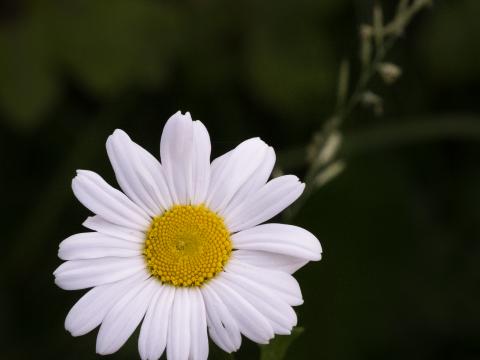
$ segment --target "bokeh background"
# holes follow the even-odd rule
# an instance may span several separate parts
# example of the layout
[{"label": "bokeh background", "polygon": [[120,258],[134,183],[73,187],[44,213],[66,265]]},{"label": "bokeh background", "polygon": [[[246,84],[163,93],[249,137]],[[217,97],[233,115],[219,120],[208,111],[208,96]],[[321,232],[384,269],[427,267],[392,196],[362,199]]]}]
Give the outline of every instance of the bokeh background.
[{"label": "bokeh background", "polygon": [[[77,168],[94,169],[115,185],[104,147],[106,137],[116,128],[122,128],[149,150],[158,155],[160,133],[166,119],[177,110],[190,111],[194,118],[202,120],[211,132],[214,156],[222,153],[248,137],[259,136],[277,149],[281,169],[302,176],[306,173],[304,148],[334,109],[338,67],[342,58],[358,58],[358,25],[371,20],[372,0],[225,1],[81,0],[1,0],[0,7],[0,182],[2,245],[0,253],[0,359],[95,359],[95,333],[74,339],[63,328],[64,317],[83,291],[67,292],[54,286],[52,272],[61,263],[56,254],[59,241],[83,229],[80,225],[89,214],[73,197],[69,184]],[[324,248],[324,259],[297,272],[306,303],[297,309],[304,332],[289,349],[287,359],[445,359],[480,359],[480,2],[476,0],[436,0],[434,6],[416,17],[387,59],[400,65],[404,73],[397,83],[388,87],[378,79],[371,88],[384,98],[384,116],[377,117],[369,110],[357,109],[346,122],[343,154],[348,167],[341,175],[317,191],[291,221],[316,233]],[[138,357],[136,339],[131,339],[112,359],[130,359]],[[245,340],[237,359],[256,358],[259,348]],[[383,1],[387,18],[397,1]],[[352,66],[352,77],[358,76],[358,67]]]}]

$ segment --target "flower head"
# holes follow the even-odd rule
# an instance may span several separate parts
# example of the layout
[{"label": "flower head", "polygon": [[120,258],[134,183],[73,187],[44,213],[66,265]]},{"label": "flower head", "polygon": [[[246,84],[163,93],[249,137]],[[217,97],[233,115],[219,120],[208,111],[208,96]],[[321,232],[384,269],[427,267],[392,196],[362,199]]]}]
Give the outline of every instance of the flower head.
[{"label": "flower head", "polygon": [[275,162],[274,150],[258,138],[248,139],[210,164],[211,145],[208,132],[202,123],[178,112],[169,119],[163,131],[160,148],[161,162],[134,142],[122,130],[117,130],[107,139],[107,152],[122,192],[113,188],[94,172],[79,170],[72,182],[73,192],[80,202],[96,215],[87,219],[83,225],[93,231],[73,235],[60,243],[59,256],[65,262],[54,271],[56,285],[67,290],[92,288],[72,308],[66,318],[65,327],[74,336],[86,334],[100,325],[97,341],[97,353],[109,354],[118,350],[141,323],[138,347],[142,359],[159,359],[166,349],[168,359],[206,359],[208,355],[208,335],[219,347],[228,352],[236,351],[241,345],[241,334],[258,343],[266,343],[276,334],[289,334],[297,319],[292,307],[303,302],[299,286],[291,274],[309,261],[320,260],[322,247],[314,235],[296,226],[272,223],[260,225],[282,211],[300,196],[305,186],[295,176],[287,175],[268,181]]}]

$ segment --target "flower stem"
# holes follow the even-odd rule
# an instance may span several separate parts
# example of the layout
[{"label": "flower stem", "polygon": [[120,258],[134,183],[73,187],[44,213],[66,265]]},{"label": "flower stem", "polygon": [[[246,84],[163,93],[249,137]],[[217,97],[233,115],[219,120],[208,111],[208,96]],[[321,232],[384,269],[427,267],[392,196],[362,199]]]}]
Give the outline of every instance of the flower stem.
[{"label": "flower stem", "polygon": [[[410,5],[408,1],[400,0],[397,12],[394,18],[390,23],[383,25],[383,12],[377,3],[374,7],[373,11],[374,25],[362,25],[361,32],[362,44],[361,59],[362,65],[361,72],[351,94],[348,97],[348,85],[349,69],[348,62],[343,61],[340,68],[337,105],[335,111],[324,124],[320,132],[316,133],[308,148],[310,157],[309,164],[305,177],[306,188],[302,200],[287,213],[287,217],[293,216],[306,199],[313,193],[321,182],[316,181],[323,171],[327,171],[334,166],[343,169],[344,164],[338,161],[338,157],[332,156],[329,162],[319,162],[319,157],[333,134],[341,134],[340,129],[345,121],[361,102],[369,87],[372,80],[378,72],[379,67],[411,21],[417,13],[428,5],[431,5],[431,0],[414,0]],[[370,55],[373,42],[374,56]],[[381,102],[381,98],[377,96],[377,97]]]}]

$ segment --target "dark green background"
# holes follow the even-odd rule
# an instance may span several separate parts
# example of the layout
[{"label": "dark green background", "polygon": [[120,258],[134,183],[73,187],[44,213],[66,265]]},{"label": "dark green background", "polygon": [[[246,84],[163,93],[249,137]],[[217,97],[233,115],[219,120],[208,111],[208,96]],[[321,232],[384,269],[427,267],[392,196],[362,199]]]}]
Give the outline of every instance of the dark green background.
[{"label": "dark green background", "polygon": [[[83,229],[80,225],[89,213],[72,196],[69,184],[77,168],[93,169],[114,183],[103,144],[114,128],[122,128],[149,150],[158,155],[160,133],[166,118],[180,109],[203,121],[211,133],[214,155],[220,154],[248,137],[259,136],[277,149],[283,170],[304,176],[305,170],[302,148],[334,109],[337,70],[342,57],[358,57],[358,24],[369,21],[373,1],[333,0],[196,1],[98,0],[47,1],[1,0],[0,5],[0,124],[1,198],[0,359],[95,359],[95,333],[74,339],[63,328],[64,317],[83,291],[67,292],[54,286],[52,272],[61,263],[56,254],[60,240]],[[384,97],[385,113],[379,118],[360,108],[345,123],[346,172],[318,191],[292,221],[316,233],[324,248],[324,259],[297,272],[306,303],[298,308],[299,322],[306,330],[288,351],[288,359],[401,359],[464,360],[480,359],[480,20],[480,0],[437,0],[434,7],[417,16],[388,59],[401,65],[404,74],[393,87],[376,80],[371,89]],[[138,357],[134,337],[112,358],[129,359]],[[246,340],[237,358],[252,359],[259,350]],[[384,1],[387,18],[397,1]],[[354,79],[359,67],[353,66]]]}]

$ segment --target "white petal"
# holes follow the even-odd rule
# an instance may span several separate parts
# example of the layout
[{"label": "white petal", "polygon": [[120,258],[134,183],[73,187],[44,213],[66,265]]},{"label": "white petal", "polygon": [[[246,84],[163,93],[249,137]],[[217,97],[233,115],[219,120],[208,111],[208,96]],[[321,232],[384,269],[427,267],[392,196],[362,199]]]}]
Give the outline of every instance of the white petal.
[{"label": "white petal", "polygon": [[246,300],[257,310],[268,319],[273,329],[276,334],[287,335],[291,334],[291,330],[297,323],[297,317],[291,306],[289,305],[280,298],[276,296],[276,292],[272,291],[256,282],[253,278],[242,276],[237,273],[228,271],[222,274],[222,280],[224,281],[241,296]]},{"label": "white petal", "polygon": [[226,352],[230,353],[238,350],[241,344],[241,336],[239,328],[236,322],[225,305],[207,282],[201,289],[204,299],[207,311],[207,320],[210,336],[215,343]]},{"label": "white petal", "polygon": [[102,234],[107,235],[124,240],[129,241],[140,243],[144,244],[145,238],[145,232],[136,230],[118,225],[112,223],[104,219],[100,215],[96,215],[87,218],[82,225],[87,228],[98,232]]},{"label": "white petal", "polygon": [[65,322],[65,328],[74,336],[81,336],[95,329],[103,320],[106,314],[111,308],[125,293],[132,285],[143,282],[149,275],[145,273],[140,273],[120,281],[114,283],[98,286],[92,289],[82,296],[72,308],[67,315]]},{"label": "white petal", "polygon": [[135,144],[138,148],[138,152],[143,152],[143,156],[140,156],[140,161],[143,165],[144,169],[149,173],[151,177],[155,182],[156,188],[152,186],[152,190],[155,195],[155,197],[163,209],[167,209],[171,208],[173,204],[173,200],[165,178],[164,171],[158,159],[151,154],[140,146]]},{"label": "white petal", "polygon": [[194,142],[193,149],[193,171],[192,175],[193,189],[193,194],[191,200],[191,204],[200,204],[205,202],[210,182],[211,171],[210,162],[211,147],[210,138],[207,130],[203,124],[199,121],[193,121],[193,138]]},{"label": "white petal", "polygon": [[213,178],[217,178],[223,170],[223,168],[227,162],[227,161],[232,154],[235,149],[229,151],[214,159],[211,164],[211,177]]},{"label": "white petal", "polygon": [[285,175],[271,180],[257,191],[249,196],[248,199],[231,211],[225,218],[227,225],[231,232],[235,232],[250,228],[266,221],[278,214],[296,200],[303,192],[305,184],[299,182],[297,177],[292,175]]},{"label": "white petal", "polygon": [[235,258],[239,260],[248,264],[262,268],[283,271],[291,274],[308,263],[308,260],[304,260],[296,257],[268,252],[264,251],[244,250],[235,250]]},{"label": "white petal", "polygon": [[272,291],[276,292],[277,296],[290,305],[299,305],[303,303],[303,299],[299,285],[295,278],[289,274],[282,271],[271,270],[250,265],[235,258],[237,252],[233,252],[231,258],[225,268],[231,272],[239,274],[245,277],[255,279],[255,281]]},{"label": "white petal", "polygon": [[191,341],[190,336],[190,329],[191,305],[189,297],[189,292],[187,288],[177,288],[176,290],[170,317],[167,344],[167,359],[182,360],[188,360]]},{"label": "white petal", "polygon": [[115,224],[142,231],[146,230],[150,224],[150,219],[147,213],[135,204],[122,193],[109,185],[97,174],[90,171],[78,170],[77,175],[72,182],[72,188],[75,195],[82,204],[96,214],[100,215],[106,220]]},{"label": "white petal", "polygon": [[165,125],[162,133],[160,145],[161,161],[165,175],[174,203],[179,204],[187,204],[188,192],[191,186],[190,182],[191,180],[192,160],[193,128],[191,116],[188,112],[184,115],[178,112],[169,118]]},{"label": "white petal", "polygon": [[241,143],[232,151],[226,156],[219,159],[221,160],[212,163],[212,175],[206,204],[213,210],[218,212],[225,208],[238,190],[247,182],[255,171],[263,162],[267,152],[268,146],[263,141],[258,138],[252,138]]},{"label": "white petal", "polygon": [[207,360],[209,351],[207,328],[206,311],[203,297],[201,291],[197,288],[188,288],[191,304],[191,321],[190,328],[191,332],[190,343],[190,354],[189,359],[196,360]]},{"label": "white petal", "polygon": [[291,256],[310,261],[316,261],[320,260],[322,251],[320,243],[314,235],[303,228],[291,225],[270,223],[261,225],[238,232],[231,237],[234,248],[239,249],[264,251]]},{"label": "white petal", "polygon": [[274,166],[276,158],[275,153],[272,147],[269,147],[263,160],[251,175],[249,179],[244,183],[236,193],[226,208],[221,210],[220,214],[225,217],[228,217],[230,212],[234,211],[237,206],[241,206],[242,203],[246,201],[251,194],[259,190],[262,186],[266,184],[270,176]]},{"label": "white petal", "polygon": [[58,255],[62,260],[77,260],[98,258],[107,257],[129,257],[141,255],[143,248],[142,244],[124,240],[113,237],[96,232],[91,232],[87,233],[81,233],[71,236],[60,243]]},{"label": "white petal", "polygon": [[[167,201],[163,198],[168,194],[163,194],[157,181],[147,169],[145,164],[151,160],[150,154],[145,150],[131,140],[125,132],[117,129],[108,139],[106,144],[107,152],[114,170],[118,183],[127,196],[149,214],[153,217],[162,213],[165,209],[162,205]],[[160,170],[160,165],[157,160],[158,166],[159,176],[163,176]]]},{"label": "white petal", "polygon": [[206,193],[210,180],[210,139],[207,131],[201,122],[197,121],[193,122],[189,113],[182,115],[179,111],[167,121],[162,134],[160,148],[162,164],[169,188],[175,203],[179,204],[202,203],[205,199]]},{"label": "white petal", "polygon": [[92,287],[114,282],[124,279],[137,273],[146,271],[145,261],[142,255],[137,257],[125,258],[110,257],[96,259],[78,260],[74,260],[66,261],[56,269],[54,273],[55,277],[55,283],[61,288],[67,290],[74,290]]},{"label": "white petal", "polygon": [[222,277],[219,276],[209,282],[210,288],[214,291],[229,310],[239,327],[241,332],[247,337],[253,341],[262,344],[266,344],[275,335],[269,321],[254,307],[224,281],[222,281]]},{"label": "white petal", "polygon": [[101,325],[97,338],[96,349],[97,353],[102,355],[111,354],[117,351],[128,339],[135,330],[143,318],[152,299],[152,296],[158,285],[158,280],[154,278],[150,278],[142,283],[135,284],[112,308],[107,314]]},{"label": "white petal", "polygon": [[161,286],[152,301],[148,309],[144,320],[141,329],[138,343],[139,351],[142,360],[156,360],[160,358],[164,352],[167,342],[167,335],[171,310],[175,292],[175,287],[169,286]]}]

